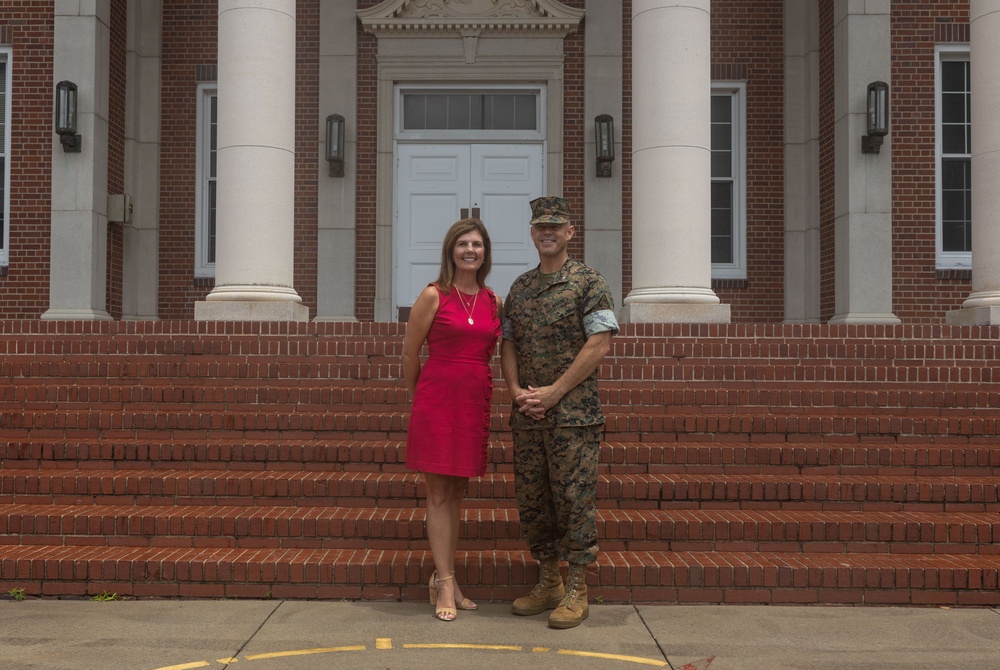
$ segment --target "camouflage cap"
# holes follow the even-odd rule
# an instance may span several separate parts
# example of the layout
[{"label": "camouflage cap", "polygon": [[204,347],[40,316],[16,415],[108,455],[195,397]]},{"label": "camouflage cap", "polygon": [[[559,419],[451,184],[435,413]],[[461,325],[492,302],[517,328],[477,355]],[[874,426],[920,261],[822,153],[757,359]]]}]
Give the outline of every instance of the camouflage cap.
[{"label": "camouflage cap", "polygon": [[535,199],[530,202],[530,206],[532,211],[531,225],[545,224],[560,225],[571,222],[569,215],[571,211],[569,201],[565,198],[554,196],[544,196]]}]

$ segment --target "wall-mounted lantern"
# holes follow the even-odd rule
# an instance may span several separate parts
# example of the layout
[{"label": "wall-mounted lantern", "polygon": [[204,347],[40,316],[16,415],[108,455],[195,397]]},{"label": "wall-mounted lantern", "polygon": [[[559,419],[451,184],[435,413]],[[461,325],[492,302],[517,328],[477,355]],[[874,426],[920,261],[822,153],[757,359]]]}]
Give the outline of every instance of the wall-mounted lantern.
[{"label": "wall-mounted lantern", "polygon": [[613,118],[605,113],[595,117],[596,149],[596,177],[607,178],[612,177],[612,163],[615,159],[614,136],[614,125]]},{"label": "wall-mounted lantern", "polygon": [[862,153],[879,153],[884,137],[889,133],[889,91],[888,84],[883,81],[876,81],[868,84],[867,91],[866,135],[862,139]]},{"label": "wall-mounted lantern", "polygon": [[77,153],[81,151],[81,137],[77,133],[77,85],[73,82],[63,80],[56,85],[55,109],[55,132],[60,135],[60,139],[64,152]]},{"label": "wall-mounted lantern", "polygon": [[326,117],[326,159],[329,164],[329,177],[343,177],[345,160],[345,120],[343,116],[338,114],[331,114]]}]

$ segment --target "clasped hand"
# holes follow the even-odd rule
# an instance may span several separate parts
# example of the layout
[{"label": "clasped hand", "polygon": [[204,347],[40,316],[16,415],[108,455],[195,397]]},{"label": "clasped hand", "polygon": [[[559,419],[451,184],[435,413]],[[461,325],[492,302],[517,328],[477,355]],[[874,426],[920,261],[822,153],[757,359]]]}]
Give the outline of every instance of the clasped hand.
[{"label": "clasped hand", "polygon": [[526,416],[536,420],[541,420],[545,418],[546,411],[557,404],[560,398],[556,395],[551,386],[548,386],[539,388],[528,386],[527,391],[524,390],[514,398],[520,412]]}]

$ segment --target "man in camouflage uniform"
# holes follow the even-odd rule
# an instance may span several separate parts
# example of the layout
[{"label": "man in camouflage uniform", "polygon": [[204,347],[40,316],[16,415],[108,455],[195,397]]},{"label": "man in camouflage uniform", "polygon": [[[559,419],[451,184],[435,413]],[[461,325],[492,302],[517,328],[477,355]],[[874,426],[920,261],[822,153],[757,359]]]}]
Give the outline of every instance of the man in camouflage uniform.
[{"label": "man in camouflage uniform", "polygon": [[[501,367],[513,401],[510,421],[514,440],[514,471],[521,526],[533,557],[540,562],[539,581],[530,594],[514,601],[513,614],[534,615],[553,608],[548,624],[557,629],[577,626],[589,615],[585,567],[597,557],[596,492],[601,427],[604,422],[597,391],[596,369],[610,349],[611,336],[618,331],[611,292],[600,273],[568,257],[567,244],[574,234],[568,201],[558,197],[541,197],[532,201],[531,237],[539,254],[540,266],[520,276],[511,287],[504,309]],[[567,584],[563,583],[558,560],[569,562]]]}]

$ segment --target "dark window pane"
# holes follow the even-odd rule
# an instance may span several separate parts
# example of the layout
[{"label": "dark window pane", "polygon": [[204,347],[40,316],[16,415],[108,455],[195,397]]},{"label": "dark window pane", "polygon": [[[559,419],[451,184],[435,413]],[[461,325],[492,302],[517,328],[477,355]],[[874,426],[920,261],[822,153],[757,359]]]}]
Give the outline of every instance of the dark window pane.
[{"label": "dark window pane", "polygon": [[718,264],[729,264],[733,263],[731,239],[713,236],[711,244],[711,262]]},{"label": "dark window pane", "polygon": [[941,210],[942,222],[942,247],[944,251],[955,252],[967,252],[971,250],[971,161],[967,159],[942,159],[942,177]]},{"label": "dark window pane", "polygon": [[942,127],[942,149],[945,154],[963,154],[968,153],[968,148],[966,144],[967,134],[965,125],[946,125]]},{"label": "dark window pane", "polygon": [[728,151],[712,151],[711,156],[711,174],[712,178],[728,178],[732,176],[732,153]]},{"label": "dark window pane", "polygon": [[965,123],[969,121],[968,99],[968,95],[961,93],[944,93],[941,100],[942,122],[947,124],[958,123]]},{"label": "dark window pane", "polygon": [[732,149],[732,126],[727,123],[724,124],[714,123],[711,126],[711,149],[714,151],[722,151]]},{"label": "dark window pane", "polygon": [[969,89],[968,83],[969,61],[943,61],[941,69],[942,81],[942,90],[948,92],[952,92],[956,91],[963,92]]},{"label": "dark window pane", "polygon": [[4,249],[4,233],[7,227],[7,223],[4,208],[2,204],[5,200],[6,195],[4,186],[5,182],[4,178],[3,178],[6,173],[6,159],[4,156],[0,156],[0,249]]},{"label": "dark window pane", "polygon": [[448,96],[442,95],[426,95],[426,129],[447,129],[448,113]]},{"label": "dark window pane", "polygon": [[514,125],[517,130],[537,130],[537,111],[536,96],[532,95],[514,95],[515,109],[515,121]]},{"label": "dark window pane", "polygon": [[448,125],[449,129],[471,129],[470,109],[471,96],[465,95],[448,95]]},{"label": "dark window pane", "polygon": [[943,250],[947,252],[967,252],[971,251],[971,226],[963,222],[945,222],[942,227],[943,236],[942,241]]},{"label": "dark window pane", "polygon": [[216,247],[216,184],[214,181],[209,183],[209,210],[208,214],[209,220],[209,231],[207,249],[207,263],[215,263]]},{"label": "dark window pane", "polygon": [[513,97],[509,95],[489,95],[485,97],[485,106],[488,111],[487,118],[488,122],[487,129],[498,130],[510,130],[514,129],[514,108]]},{"label": "dark window pane", "polygon": [[970,161],[966,159],[942,159],[942,188],[945,190],[966,189],[970,187],[970,180],[968,172]]},{"label": "dark window pane", "polygon": [[218,127],[217,120],[217,96],[211,96],[209,101],[210,124],[210,136],[209,140],[210,144],[209,151],[209,178],[215,178],[217,174],[217,131]]},{"label": "dark window pane", "polygon": [[729,264],[734,262],[733,241],[733,214],[732,205],[733,187],[731,183],[725,182],[714,182],[711,188],[711,200],[712,204],[711,221],[711,263]]},{"label": "dark window pane", "polygon": [[714,209],[731,209],[733,202],[733,186],[731,182],[713,182],[711,188],[711,207]]},{"label": "dark window pane", "polygon": [[713,95],[711,101],[711,121],[714,123],[730,123],[732,120],[732,99],[730,95],[726,94],[724,95]]},{"label": "dark window pane", "polygon": [[425,95],[404,95],[403,104],[403,127],[407,130],[418,130],[426,128]]}]

